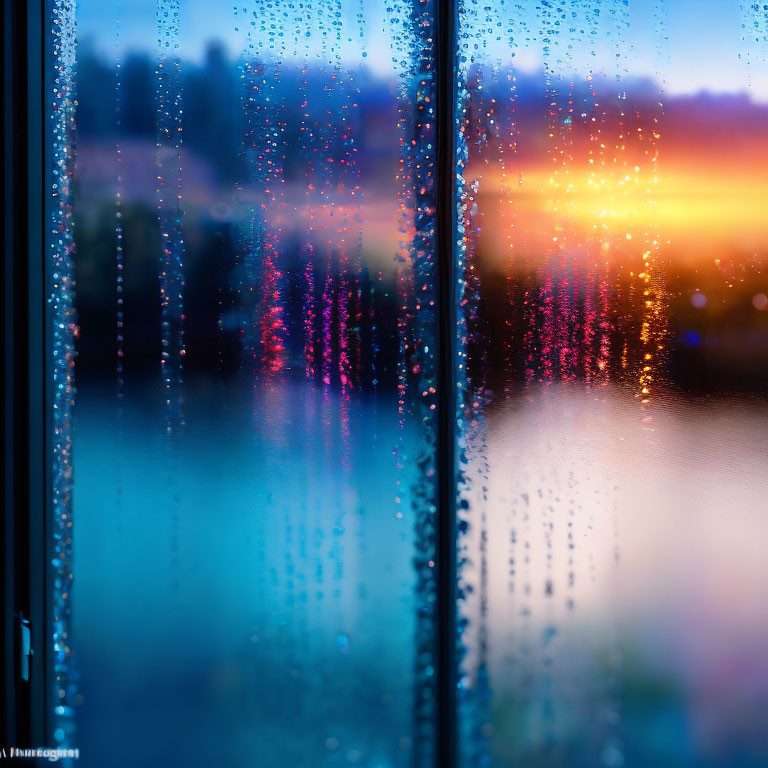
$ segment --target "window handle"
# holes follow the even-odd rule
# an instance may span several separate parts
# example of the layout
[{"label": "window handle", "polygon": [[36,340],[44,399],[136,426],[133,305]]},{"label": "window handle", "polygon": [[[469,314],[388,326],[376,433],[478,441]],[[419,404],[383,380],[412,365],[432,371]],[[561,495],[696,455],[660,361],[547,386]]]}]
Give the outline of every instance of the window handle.
[{"label": "window handle", "polygon": [[30,677],[30,660],[34,653],[31,640],[31,624],[29,620],[24,617],[22,612],[17,615],[17,667],[19,678],[25,681],[29,681]]}]

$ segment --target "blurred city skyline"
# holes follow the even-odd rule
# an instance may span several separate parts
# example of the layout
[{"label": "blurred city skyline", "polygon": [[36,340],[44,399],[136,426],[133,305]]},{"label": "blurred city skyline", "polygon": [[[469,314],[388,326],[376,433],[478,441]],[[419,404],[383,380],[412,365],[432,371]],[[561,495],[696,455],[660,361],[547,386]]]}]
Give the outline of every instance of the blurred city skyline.
[{"label": "blurred city skyline", "polygon": [[[602,6],[601,31],[592,37],[599,43],[591,50],[589,13],[600,11],[586,6],[572,12],[570,28],[558,25],[557,36],[552,35],[551,57],[558,56],[557,37],[576,77],[592,71],[622,71],[631,77],[648,77],[659,80],[669,95],[748,92],[756,101],[768,101],[768,41],[747,43],[744,19],[738,3],[723,3],[716,0],[681,0],[667,5],[660,0],[654,3],[609,3]],[[134,0],[128,5],[90,0],[80,0],[78,7],[79,41],[90,41],[101,54],[112,57],[132,51],[155,52],[158,39],[147,30],[155,30],[157,0]],[[363,60],[376,74],[392,73],[391,33],[385,0],[366,0],[365,4],[340,3],[341,25],[337,34],[340,58],[346,62]],[[229,5],[219,13],[211,13],[206,0],[189,0],[181,4],[179,49],[183,58],[201,62],[211,41],[220,43],[232,57],[244,50],[247,9]],[[484,34],[482,44],[472,54],[498,59],[502,64],[514,61],[521,72],[532,73],[542,68],[542,33],[544,29],[540,5],[520,2],[520,15],[491,35]],[[292,58],[295,40],[301,38],[300,55],[320,56],[323,34],[286,34],[285,55]],[[473,19],[473,5],[463,23],[462,32],[472,37],[474,27],[496,18],[494,7],[505,0],[495,0],[482,5],[489,8],[487,19]],[[292,9],[285,29],[295,27],[296,9]],[[356,17],[364,6],[362,26]],[[329,8],[327,16],[329,25],[334,12]],[[120,46],[115,33],[119,25]]]}]

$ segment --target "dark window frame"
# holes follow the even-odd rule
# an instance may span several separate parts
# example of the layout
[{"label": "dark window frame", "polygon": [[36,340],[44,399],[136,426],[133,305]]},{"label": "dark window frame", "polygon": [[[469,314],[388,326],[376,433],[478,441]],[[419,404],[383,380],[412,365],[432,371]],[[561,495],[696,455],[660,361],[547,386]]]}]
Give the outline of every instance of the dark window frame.
[{"label": "dark window frame", "polygon": [[[46,746],[52,743],[52,703],[50,697],[53,663],[49,603],[51,595],[50,550],[48,518],[50,491],[49,429],[51,421],[47,358],[49,350],[45,301],[49,276],[45,258],[50,208],[46,191],[50,166],[46,149],[47,115],[45,96],[49,58],[46,18],[50,18],[52,0],[3,0],[0,28],[3,61],[2,86],[3,185],[1,197],[4,276],[3,287],[3,510],[0,532],[2,552],[2,629],[0,641],[3,698],[0,719],[0,741],[4,747]],[[31,648],[28,677],[21,672],[27,631]]]}]

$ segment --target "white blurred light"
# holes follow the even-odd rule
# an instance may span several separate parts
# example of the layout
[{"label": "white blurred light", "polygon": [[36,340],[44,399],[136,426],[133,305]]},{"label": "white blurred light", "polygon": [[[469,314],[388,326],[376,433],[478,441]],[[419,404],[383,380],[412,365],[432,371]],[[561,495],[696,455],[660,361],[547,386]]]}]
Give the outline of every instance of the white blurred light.
[{"label": "white blurred light", "polygon": [[698,292],[691,295],[691,303],[695,308],[700,309],[706,306],[707,302],[707,297],[702,293]]}]

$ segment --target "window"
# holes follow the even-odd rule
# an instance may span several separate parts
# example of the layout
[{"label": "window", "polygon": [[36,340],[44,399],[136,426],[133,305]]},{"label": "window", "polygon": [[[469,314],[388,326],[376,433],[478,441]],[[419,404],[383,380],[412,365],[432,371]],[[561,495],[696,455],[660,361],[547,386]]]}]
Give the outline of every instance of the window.
[{"label": "window", "polygon": [[6,435],[4,546],[4,744],[76,750],[78,765],[441,766],[758,766],[768,758],[763,730],[768,682],[764,637],[767,322],[765,201],[768,197],[768,17],[760,4],[679,2],[458,0],[249,0],[215,10],[203,0],[47,0],[3,6],[5,123]]}]

